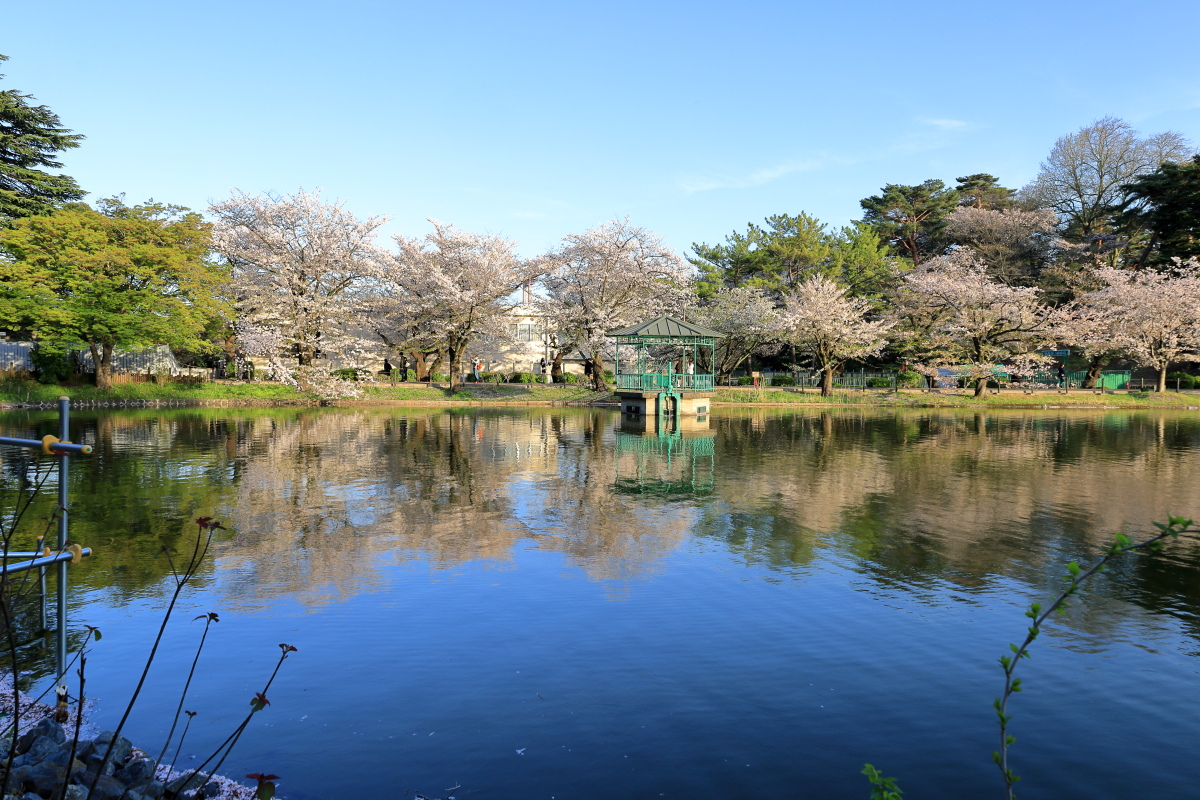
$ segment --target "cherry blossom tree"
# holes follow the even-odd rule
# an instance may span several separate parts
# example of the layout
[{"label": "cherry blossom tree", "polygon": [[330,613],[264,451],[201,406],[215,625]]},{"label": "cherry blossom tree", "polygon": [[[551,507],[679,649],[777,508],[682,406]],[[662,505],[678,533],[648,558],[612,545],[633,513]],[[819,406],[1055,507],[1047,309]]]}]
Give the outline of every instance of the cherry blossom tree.
[{"label": "cherry blossom tree", "polygon": [[774,303],[763,290],[747,287],[720,289],[701,305],[688,312],[687,319],[726,334],[716,345],[712,370],[717,377],[727,377],[753,354],[765,356],[777,353],[780,347],[775,326],[779,318],[779,312]]},{"label": "cherry blossom tree", "polygon": [[1134,271],[1105,267],[1094,270],[1102,288],[1081,295],[1072,307],[1074,312],[1062,335],[1065,340],[1091,351],[1117,348],[1139,364],[1153,368],[1158,372],[1157,391],[1166,392],[1166,374],[1171,363],[1200,361],[1200,261],[1193,259],[1184,262],[1176,259],[1172,266],[1162,271],[1140,270]]},{"label": "cherry blossom tree", "polygon": [[1058,218],[1052,210],[1023,211],[1018,209],[993,209],[970,206],[959,206],[947,216],[944,235],[954,243],[971,247],[988,266],[992,275],[1003,282],[1012,285],[1030,285],[1036,282],[1043,268],[1049,264],[1059,249],[1060,241],[1057,232]]},{"label": "cherry blossom tree", "polygon": [[593,363],[599,390],[607,390],[604,374],[604,347],[608,342],[607,331],[645,321],[681,309],[691,295],[691,272],[688,264],[657,235],[624,219],[607,222],[583,233],[567,235],[558,248],[540,259],[545,274],[541,281],[545,296],[540,304],[548,324],[572,336],[583,355]]},{"label": "cherry blossom tree", "polygon": [[887,333],[894,323],[888,320],[870,319],[873,309],[870,301],[860,298],[849,297],[845,288],[823,276],[812,275],[784,295],[785,307],[774,326],[777,335],[786,342],[811,353],[822,376],[821,395],[831,395],[834,372],[851,358],[865,358],[878,354],[887,343]]},{"label": "cherry blossom tree", "polygon": [[500,236],[466,232],[431,219],[434,230],[421,239],[396,236],[397,253],[389,257],[380,278],[390,299],[389,317],[403,322],[408,329],[421,331],[422,336],[443,343],[448,356],[452,391],[458,383],[461,360],[471,341],[478,335],[505,336],[508,312],[518,304],[508,296],[540,274],[541,265],[517,258],[514,241]]},{"label": "cherry blossom tree", "polygon": [[1084,266],[1071,276],[1068,285],[1075,299],[1054,309],[1051,318],[1051,331],[1056,342],[1071,347],[1075,353],[1089,360],[1082,388],[1095,388],[1100,378],[1100,373],[1113,359],[1124,358],[1126,354],[1121,344],[1112,335],[1112,320],[1108,311],[1099,304],[1085,302],[1084,298],[1096,292],[1107,284],[1097,274],[1098,264]]},{"label": "cherry blossom tree", "polygon": [[374,276],[378,274],[381,252],[374,242],[376,231],[387,219],[377,215],[360,220],[340,203],[325,203],[318,192],[300,191],[291,196],[253,196],[239,192],[208,209],[216,218],[213,231],[214,249],[231,264],[238,309],[237,331],[245,353],[267,359],[269,373],[278,380],[323,395],[354,393],[353,385],[334,380],[327,365],[318,364],[318,359],[362,363],[371,347],[359,315],[371,302]]},{"label": "cherry blossom tree", "polygon": [[907,342],[903,348],[923,362],[924,371],[943,366],[956,367],[975,383],[975,396],[982,395],[997,363],[1008,361],[1020,371],[1033,371],[1040,359],[1034,352],[1051,341],[1049,310],[1039,301],[1040,290],[1033,287],[1009,287],[989,277],[987,265],[970,248],[958,248],[950,253],[930,260],[904,276],[897,298],[895,313]]}]

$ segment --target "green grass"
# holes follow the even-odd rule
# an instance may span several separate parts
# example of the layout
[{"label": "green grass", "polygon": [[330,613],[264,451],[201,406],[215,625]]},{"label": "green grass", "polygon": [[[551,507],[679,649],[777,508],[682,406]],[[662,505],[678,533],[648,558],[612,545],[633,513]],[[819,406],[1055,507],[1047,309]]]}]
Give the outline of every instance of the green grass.
[{"label": "green grass", "polygon": [[606,395],[590,391],[578,385],[566,384],[543,385],[466,383],[460,385],[457,392],[452,393],[447,389],[435,387],[404,385],[391,386],[387,385],[365,386],[362,398],[339,401],[339,405],[352,405],[359,401],[376,402],[438,402],[453,401],[495,403],[591,402]]},{"label": "green grass", "polygon": [[[968,391],[929,393],[909,389],[895,394],[889,391],[836,391],[828,398],[811,389],[801,392],[787,388],[717,388],[710,396],[715,404],[740,405],[823,405],[933,408],[950,407],[1099,407],[1132,408],[1200,406],[1200,394],[1137,392],[1098,395],[1088,391],[1074,391],[1064,395],[1051,391],[1028,395],[1015,390],[974,398]],[[121,385],[102,393],[93,386],[60,386],[10,378],[0,382],[0,402],[47,402],[64,395],[78,401],[105,400],[254,400],[269,404],[316,404],[319,399],[274,382],[235,383],[167,384],[141,383]],[[611,394],[594,392],[575,384],[486,384],[466,383],[453,393],[439,386],[372,384],[361,385],[363,396],[336,401],[338,406],[420,403],[481,403],[486,405],[560,403],[589,403],[614,399]]]},{"label": "green grass", "polygon": [[219,383],[183,384],[132,383],[116,386],[110,391],[101,391],[91,385],[65,386],[18,379],[0,380],[0,402],[52,401],[64,395],[76,400],[153,399],[253,399],[297,402],[307,400],[306,396],[280,384],[260,383],[233,384]]},{"label": "green grass", "polygon": [[1041,407],[1045,406],[1068,407],[1112,407],[1131,408],[1200,406],[1200,395],[1192,394],[1137,392],[1114,394],[1095,394],[1090,391],[1075,391],[1065,394],[1049,391],[1028,395],[1018,391],[1006,391],[977,398],[964,389],[962,393],[945,390],[936,394],[913,390],[894,393],[887,391],[836,391],[828,397],[822,397],[818,390],[807,390],[803,393],[778,389],[747,389],[723,388],[712,392],[713,404],[860,405],[899,407]]},{"label": "green grass", "polygon": [[[17,379],[0,380],[0,402],[48,402],[64,395],[78,401],[105,400],[209,400],[214,399],[275,401],[282,403],[316,403],[319,399],[280,384],[260,382],[246,383],[133,383],[116,386],[111,391],[103,392],[90,385],[64,386]],[[361,385],[363,396],[336,401],[339,406],[358,403],[452,402],[539,403],[589,402],[604,396],[577,385],[462,384],[456,393],[434,385]]]}]

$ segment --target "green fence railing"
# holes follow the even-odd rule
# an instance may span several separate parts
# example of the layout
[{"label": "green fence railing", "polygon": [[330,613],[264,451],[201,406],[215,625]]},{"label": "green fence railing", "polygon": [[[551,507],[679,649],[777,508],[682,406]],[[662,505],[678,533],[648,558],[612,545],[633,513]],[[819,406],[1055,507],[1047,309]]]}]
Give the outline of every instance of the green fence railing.
[{"label": "green fence railing", "polygon": [[710,374],[642,373],[618,373],[615,377],[617,390],[644,391],[650,392],[665,391],[708,391],[714,389],[714,376]]}]

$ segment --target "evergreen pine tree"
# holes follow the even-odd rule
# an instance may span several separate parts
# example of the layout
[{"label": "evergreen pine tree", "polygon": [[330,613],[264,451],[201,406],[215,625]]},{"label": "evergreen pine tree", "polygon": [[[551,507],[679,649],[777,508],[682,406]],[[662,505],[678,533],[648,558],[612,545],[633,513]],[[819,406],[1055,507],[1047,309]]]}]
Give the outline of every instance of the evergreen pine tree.
[{"label": "evergreen pine tree", "polygon": [[[47,172],[42,168],[61,168],[61,163],[54,158],[58,152],[78,146],[83,137],[63,127],[57,115],[45,106],[32,105],[33,97],[14,90],[2,90],[0,94],[0,220],[46,214],[62,203],[80,199],[85,194],[71,177]],[[0,53],[0,64],[9,58]]]}]

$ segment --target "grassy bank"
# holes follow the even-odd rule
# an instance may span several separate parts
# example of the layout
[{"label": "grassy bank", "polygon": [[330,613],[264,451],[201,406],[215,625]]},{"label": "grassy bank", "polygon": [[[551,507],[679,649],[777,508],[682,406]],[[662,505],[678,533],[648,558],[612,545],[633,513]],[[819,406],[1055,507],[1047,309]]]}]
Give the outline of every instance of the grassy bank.
[{"label": "grassy bank", "polygon": [[1005,390],[975,398],[970,390],[955,391],[949,390],[928,393],[920,390],[882,391],[835,391],[830,397],[822,397],[818,391],[775,388],[730,387],[716,390],[711,394],[714,405],[776,404],[783,405],[860,405],[902,407],[1056,407],[1102,407],[1133,408],[1168,407],[1181,408],[1200,407],[1200,393],[1185,393],[1129,392],[1096,394],[1089,390],[1075,390],[1064,394],[1051,390],[1027,394],[1019,390]]},{"label": "grassy bank", "polygon": [[276,400],[293,402],[304,399],[303,395],[286,386],[269,383],[206,383],[194,384],[172,383],[161,384],[149,383],[133,383],[116,386],[110,391],[101,391],[91,385],[70,385],[44,384],[34,381],[14,379],[0,380],[0,402],[41,402],[52,401],[64,395],[76,400],[113,400],[198,399]]},{"label": "grassy bank", "polygon": [[[79,401],[162,400],[246,400],[286,403],[318,403],[319,399],[278,383],[209,382],[197,384],[173,383],[132,383],[115,386],[111,391],[101,391],[90,385],[66,386],[15,379],[0,380],[0,403],[48,402],[65,395]],[[587,390],[578,385],[464,384],[456,393],[437,385],[401,384],[363,384],[361,397],[337,401],[338,405],[382,403],[466,402],[511,403],[586,403],[605,396]]]},{"label": "grassy bank", "polygon": [[444,402],[464,402],[497,404],[512,403],[590,403],[604,398],[608,395],[591,391],[579,385],[571,384],[544,385],[467,383],[460,385],[458,391],[452,393],[448,388],[411,384],[385,385],[364,385],[362,397],[338,401],[337,405],[351,405],[367,403]]},{"label": "grassy bank", "polygon": [[[1016,389],[976,398],[968,390],[927,393],[919,390],[886,391],[841,391],[824,398],[817,391],[786,388],[727,387],[715,390],[711,395],[714,405],[785,405],[874,406],[916,408],[969,407],[1072,407],[1105,408],[1200,407],[1200,392],[1181,393],[1131,392],[1096,394],[1087,390],[1077,390],[1064,394],[1049,390],[1028,395]],[[49,402],[64,394],[77,401],[202,400],[252,401],[267,405],[318,404],[319,399],[281,384],[262,382],[217,382],[197,384],[165,383],[139,383],[119,385],[104,393],[91,386],[62,386],[15,379],[0,380],[0,403]],[[608,393],[596,393],[574,384],[463,384],[455,393],[442,385],[404,384],[362,384],[360,397],[337,400],[339,406],[387,404],[442,404],[479,403],[487,405],[525,404],[582,404],[617,401]]]}]

